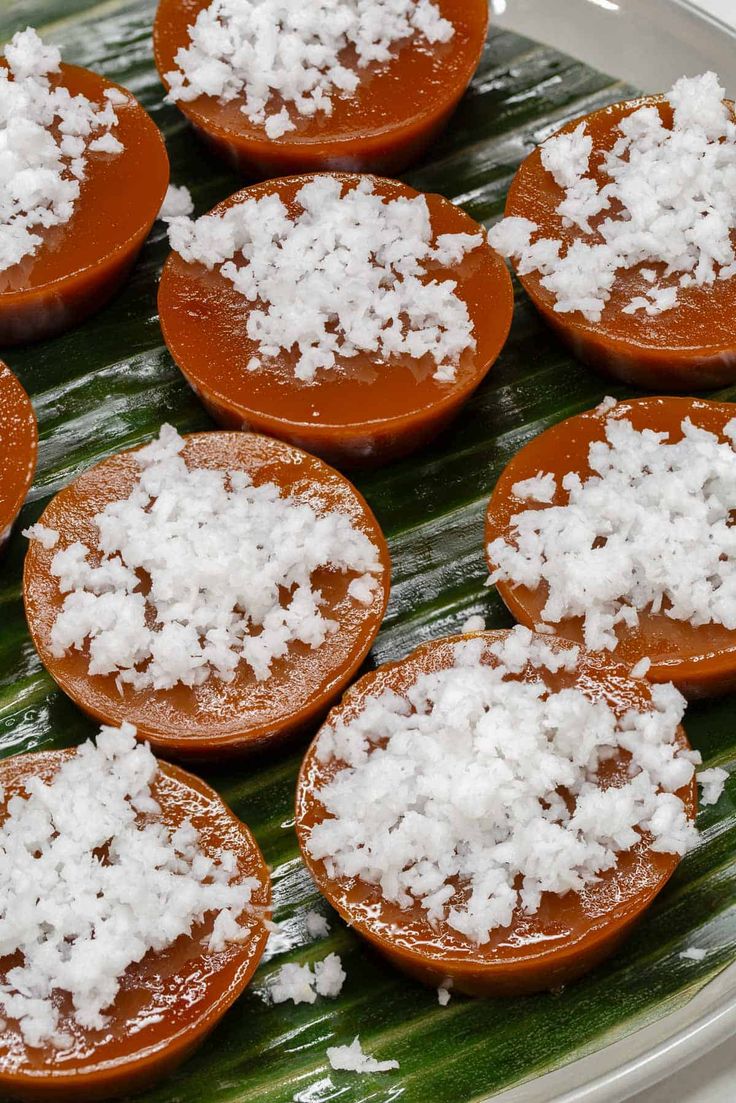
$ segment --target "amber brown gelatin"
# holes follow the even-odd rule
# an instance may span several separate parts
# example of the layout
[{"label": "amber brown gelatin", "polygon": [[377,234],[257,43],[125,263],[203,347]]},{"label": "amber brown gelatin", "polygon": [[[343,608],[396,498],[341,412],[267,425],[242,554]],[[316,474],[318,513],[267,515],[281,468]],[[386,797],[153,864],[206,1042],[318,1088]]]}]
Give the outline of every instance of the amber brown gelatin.
[{"label": "amber brown gelatin", "polygon": [[[700,390],[721,387],[736,380],[736,331],[732,323],[736,307],[736,277],[709,284],[678,289],[678,306],[651,317],[644,311],[624,315],[623,309],[634,297],[645,295],[651,288],[641,270],[652,270],[669,285],[674,277],[665,277],[665,265],[648,261],[630,269],[620,270],[599,322],[588,322],[581,313],[555,313],[555,295],[541,285],[542,275],[533,271],[518,278],[541,315],[578,358],[605,374],[633,386],[656,392]],[[537,223],[540,237],[562,240],[565,247],[582,236],[578,229],[564,226],[556,209],[565,193],[543,167],[539,147],[521,164],[508,193],[505,215],[523,217]],[[558,133],[569,133],[583,121],[594,142],[590,173],[599,186],[609,180],[601,171],[602,157],[615,145],[621,120],[640,107],[656,106],[666,127],[672,126],[672,109],[663,96],[651,96],[612,105],[566,124]],[[594,230],[612,211],[606,211],[590,220]],[[585,241],[595,245],[603,240],[599,234],[585,235]]]},{"label": "amber brown gelatin", "polygon": [[118,690],[114,676],[90,676],[87,651],[71,651],[61,659],[51,654],[49,643],[51,627],[64,601],[50,569],[55,551],[77,540],[95,548],[98,534],[92,518],[110,502],[129,496],[140,471],[131,452],[114,455],[85,473],[53,499],[39,520],[62,534],[57,549],[46,550],[37,541],[30,544],[24,568],[24,601],[31,633],[41,659],[62,690],[83,710],[102,723],[131,722],[156,749],[183,758],[227,756],[300,732],[318,722],[362,664],[382,623],[389,593],[390,559],[383,534],[365,501],[346,479],[317,459],[278,441],[243,433],[210,432],[187,436],[183,457],[190,467],[247,470],[255,485],[273,481],[285,495],[309,502],[315,508],[343,511],[375,544],[383,569],[369,606],[347,596],[353,576],[324,568],[312,575],[314,587],[322,592],[324,615],[339,622],[339,629],[316,649],[295,641],[284,658],[275,660],[269,677],[259,683],[246,663],[239,663],[234,681],[228,684],[213,676],[200,686],[190,688],[180,684],[169,690]]},{"label": "amber brown gelatin", "polygon": [[[177,106],[209,146],[240,172],[256,178],[325,170],[399,172],[418,159],[443,130],[474,75],[482,53],[488,26],[488,0],[435,0],[442,15],[453,23],[456,33],[447,44],[430,44],[420,36],[396,45],[396,55],[389,63],[360,70],[361,82],[351,96],[332,95],[333,114],[318,113],[310,118],[299,116],[293,106],[288,110],[297,128],[276,139],[267,139],[263,125],[253,125],[242,111],[243,96],[223,104],[215,97],[205,96]],[[189,28],[211,0],[160,0],[154,24],[154,53],[157,69],[167,89],[166,74],[175,68],[175,53],[189,43]],[[279,113],[284,103],[280,97],[273,97],[268,113]]]},{"label": "amber brown gelatin", "polygon": [[[646,677],[652,682],[673,682],[689,699],[724,693],[736,688],[736,632],[716,623],[696,626],[669,618],[666,614],[640,611],[638,628],[616,627],[619,643],[612,657],[630,667],[646,657],[652,661]],[[525,509],[544,508],[540,503],[522,502],[511,493],[514,484],[542,472],[552,472],[559,482],[567,472],[577,472],[583,480],[593,474],[587,459],[591,442],[605,440],[605,423],[611,412],[595,409],[560,422],[529,442],[507,465],[497,483],[486,514],[485,545],[500,537],[511,541],[511,517]],[[672,442],[682,439],[681,426],[684,418],[728,441],[722,429],[736,415],[734,404],[668,396],[620,402],[615,408],[615,416],[628,419],[637,431],[650,430],[668,433]],[[532,628],[543,620],[542,611],[547,601],[548,585],[542,584],[534,590],[509,582],[498,582],[495,586],[507,607],[520,623]],[[578,644],[584,642],[583,618],[570,618],[549,626],[559,635]],[[567,493],[559,488],[552,505],[566,505]],[[496,566],[489,560],[491,571]]]},{"label": "amber brown gelatin", "polygon": [[0,552],[9,537],[12,526],[24,502],[33,480],[37,463],[38,434],[35,414],[29,398],[19,381],[6,365],[0,361]]},{"label": "amber brown gelatin", "polygon": [[[429,355],[419,361],[407,356],[380,363],[366,353],[339,361],[338,369],[319,373],[311,384],[295,379],[296,351],[283,352],[256,371],[247,371],[247,364],[259,351],[246,334],[247,313],[254,307],[219,273],[171,254],[164,268],[159,291],[159,312],[164,338],[175,361],[211,415],[223,426],[266,433],[302,447],[341,467],[372,467],[397,459],[426,444],[448,425],[484,378],[505,344],[513,314],[513,292],[509,272],[499,255],[484,243],[453,269],[432,265],[428,278],[454,280],[474,325],[476,348],[462,354],[454,381],[442,382],[433,378],[437,365]],[[251,198],[278,194],[294,217],[301,211],[294,196],[312,177],[292,177],[245,188],[214,208],[217,214]],[[427,195],[434,234],[477,233],[482,229],[462,210],[438,195]],[[388,200],[420,194],[399,182],[374,178],[375,192]],[[346,190],[354,188],[363,177],[339,174]]]},{"label": "amber brown gelatin", "polygon": [[[160,803],[163,823],[175,830],[188,817],[200,834],[200,849],[215,859],[224,847],[237,856],[239,875],[257,879],[249,908],[239,919],[246,932],[244,940],[214,953],[205,946],[215,919],[210,916],[188,936],[182,936],[164,952],[150,952],[123,975],[121,990],[108,1013],[110,1022],[104,1030],[86,1031],[72,1018],[70,997],[60,992],[61,1027],[74,1041],[64,1051],[48,1046],[30,1048],[24,1044],[17,1022],[8,1019],[0,1029],[0,1090],[1,1098],[76,1103],[113,1098],[143,1089],[171,1072],[198,1047],[249,983],[263,953],[268,936],[265,923],[270,913],[270,873],[250,832],[204,782],[172,764],[160,763],[160,771],[152,785],[153,796]],[[74,750],[21,754],[0,763],[0,782],[5,789],[0,814],[5,815],[9,798],[22,792],[25,781],[36,775],[48,782]],[[0,968],[2,982],[11,963],[7,957]]]},{"label": "amber brown gelatin", "polygon": [[50,74],[50,83],[66,87],[72,95],[83,95],[94,103],[105,103],[104,91],[113,87],[126,96],[126,102],[115,108],[120,123],[112,132],[125,147],[119,154],[94,153],[87,158],[87,172],[69,222],[41,231],[44,240],[37,253],[0,273],[0,345],[12,345],[44,339],[76,325],[106,303],[125,281],[162,205],[169,180],[169,164],[163,137],[147,113],[127,90],[90,71],[62,63],[59,74]]},{"label": "amber brown gelatin", "polygon": [[[385,900],[379,889],[358,879],[330,877],[323,862],[312,859],[306,846],[311,828],[327,815],[316,793],[342,767],[339,762],[320,763],[316,756],[316,739],[307,752],[299,777],[296,802],[296,828],[304,860],[321,892],[342,918],[396,966],[422,982],[435,986],[451,984],[452,990],[472,995],[512,996],[554,989],[575,980],[613,953],[664,886],[680,862],[679,856],[651,851],[645,837],[631,851],[620,855],[616,868],[605,873],[581,893],[544,894],[537,914],[527,915],[517,907],[511,926],[493,931],[487,944],[478,945],[445,924],[432,925],[419,905],[406,909]],[[489,648],[507,633],[490,632],[440,639],[421,646],[403,660],[383,666],[353,685],[327,719],[349,721],[361,712],[369,698],[389,690],[403,695],[421,674],[451,667],[456,644],[475,636],[488,642],[482,660],[493,665],[496,661]],[[618,717],[630,708],[646,709],[651,692],[647,682],[631,679],[626,668],[594,654],[582,653],[575,672],[537,672],[553,692],[576,685],[593,699],[606,699]],[[626,781],[629,756],[623,752],[601,770],[602,780],[613,784]],[[678,793],[691,819],[696,815],[695,779]],[[689,746],[682,729],[677,737],[681,747]],[[565,642],[544,637],[558,647],[569,647]]]}]

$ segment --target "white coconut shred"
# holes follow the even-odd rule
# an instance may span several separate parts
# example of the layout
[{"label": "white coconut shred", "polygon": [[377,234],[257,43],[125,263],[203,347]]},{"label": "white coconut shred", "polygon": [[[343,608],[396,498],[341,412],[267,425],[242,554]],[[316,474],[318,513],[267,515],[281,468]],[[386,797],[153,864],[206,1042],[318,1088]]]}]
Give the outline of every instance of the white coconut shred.
[{"label": "white coconut shred", "polygon": [[330,932],[330,927],[327,918],[316,911],[311,910],[306,913],[306,926],[307,932],[312,939],[319,939],[326,938]]},{"label": "white coconut shred", "polygon": [[163,203],[157,215],[157,219],[168,223],[175,218],[188,217],[194,211],[194,203],[189,189],[184,185],[177,185],[170,183],[167,188]]},{"label": "white coconut shred", "polygon": [[305,1003],[313,1004],[319,995],[334,999],[341,992],[346,976],[339,956],[333,953],[320,961],[311,964],[286,963],[275,974],[268,987],[268,996],[274,1004],[282,1003],[290,1000],[295,1004]]},{"label": "white coconut shred", "polygon": [[725,789],[725,785],[729,778],[728,772],[721,768],[715,767],[697,773],[697,782],[701,787],[701,798],[700,802],[703,807],[717,804]]},{"label": "white coconut shred", "polygon": [[[621,272],[646,264],[665,265],[661,279],[653,269],[641,268],[642,290],[623,307],[625,314],[643,311],[652,316],[677,307],[679,288],[707,285],[736,275],[736,255],[732,239],[736,226],[736,125],[715,72],[678,80],[666,97],[674,110],[672,128],[665,126],[656,106],[641,106],[619,122],[617,140],[607,155],[596,151],[584,120],[573,132],[551,137],[541,147],[542,165],[565,193],[557,208],[564,227],[575,229],[575,238],[566,248],[561,240],[539,237],[539,226],[529,219],[514,216],[504,219],[489,232],[489,241],[499,252],[516,260],[520,274],[540,272],[542,286],[555,296],[554,310],[560,313],[579,312],[589,321],[598,322]],[[602,178],[600,185],[592,175],[593,167],[599,167]]]},{"label": "white coconut shred", "polygon": [[[559,487],[568,500],[563,504],[521,511],[511,518],[510,532],[488,544],[488,555],[495,567],[489,582],[510,581],[534,590],[544,583],[549,591],[541,617],[551,625],[572,617],[584,617],[585,644],[593,651],[618,647],[617,626],[637,627],[640,611],[649,611],[697,626],[712,623],[736,630],[736,531],[730,518],[736,506],[736,418],[724,426],[725,442],[687,419],[681,423],[682,439],[671,442],[668,433],[636,430],[624,415],[606,418],[603,439],[590,444],[588,463],[593,473],[586,479],[571,471],[560,480]],[[515,495],[528,481],[511,488]],[[558,490],[557,478],[548,477]]]},{"label": "white coconut shred", "polygon": [[399,1068],[399,1062],[395,1060],[379,1060],[365,1053],[360,1042],[359,1036],[356,1036],[350,1045],[328,1047],[326,1051],[329,1063],[333,1069],[343,1071],[351,1071],[363,1074],[392,1071]]},{"label": "white coconut shred", "polygon": [[169,219],[169,236],[172,247],[186,262],[197,262],[217,271],[249,302],[260,306],[249,311],[245,331],[258,352],[243,366],[256,371],[283,351],[298,350],[294,373],[300,381],[313,381],[317,374],[336,367],[338,357],[350,358],[364,352],[383,362],[399,356],[434,359],[437,379],[452,381],[462,352],[475,347],[472,322],[454,280],[428,278],[433,265],[454,265],[483,243],[483,234],[443,234],[434,239],[428,206],[424,197],[385,199],[375,193],[373,182],[367,178],[345,192],[341,180],[325,175],[305,184],[295,196],[300,211],[293,218],[278,195],[250,198],[217,215],[206,215],[194,221],[185,217]]},{"label": "white coconut shred", "polygon": [[85,742],[48,782],[35,775],[25,781],[25,794],[11,796],[0,830],[0,957],[21,956],[18,964],[6,971],[0,987],[0,1010],[6,1018],[17,1021],[27,1046],[51,1045],[63,1048],[72,1042],[60,1019],[56,994],[70,994],[75,1024],[90,1031],[105,1029],[106,1012],[114,1002],[126,969],[150,952],[161,952],[207,917],[215,915],[209,950],[216,952],[245,936],[239,920],[258,882],[239,875],[236,854],[223,848],[215,859],[201,851],[198,832],[188,819],[176,831],[166,826],[152,790],[159,766],[147,745],[135,743],[135,728],[126,723],[120,729],[102,728],[95,743]]},{"label": "white coconut shred", "polygon": [[685,950],[680,952],[678,956],[682,959],[695,961],[696,962],[701,962],[707,956],[707,952],[705,949],[693,947],[689,947]]},{"label": "white coconut shred", "polygon": [[[354,576],[347,589],[350,601],[369,606],[383,571],[376,546],[345,512],[319,509],[298,497],[284,496],[273,482],[255,486],[245,471],[189,468],[181,455],[185,442],[171,426],[164,425],[157,440],[134,454],[141,474],[127,499],[110,502],[94,519],[99,534],[96,546],[62,542],[49,567],[66,597],[51,629],[50,647],[56,657],[88,646],[90,675],[116,674],[120,687],[167,689],[177,684],[200,685],[213,675],[225,682],[233,681],[239,662],[246,663],[260,681],[268,678],[273,661],[285,655],[295,640],[317,649],[340,626],[322,612],[323,595],[312,584],[312,575],[322,567]],[[147,594],[142,593],[141,571],[151,584]],[[48,529],[37,538],[48,541]]]},{"label": "white coconut shred", "polygon": [[116,88],[106,89],[103,103],[95,104],[82,95],[72,96],[66,88],[52,80],[60,67],[60,51],[56,47],[45,45],[33,28],[15,34],[3,52],[8,67],[0,67],[0,271],[4,271],[27,257],[34,256],[43,244],[43,230],[69,223],[80,196],[90,161],[98,155],[118,155],[124,148],[113,132],[118,123],[115,107],[128,102],[128,98]]},{"label": "white coconut shred", "polygon": [[[651,708],[631,709],[618,718],[606,699],[593,700],[575,685],[553,693],[543,681],[544,671],[574,671],[580,651],[572,645],[555,646],[520,627],[490,646],[496,665],[481,660],[488,641],[478,638],[456,644],[452,667],[420,675],[404,695],[389,690],[365,700],[358,715],[323,729],[316,749],[320,763],[338,763],[337,773],[316,791],[326,817],[312,828],[306,847],[313,858],[324,861],[329,877],[357,878],[380,887],[383,898],[408,908],[418,903],[432,923],[443,923],[481,945],[495,928],[508,926],[517,906],[534,915],[544,893],[577,892],[617,865],[618,855],[636,846],[644,834],[652,850],[683,855],[697,836],[677,791],[691,780],[699,754],[679,748],[675,733],[684,711],[685,700],[671,684],[651,687]],[[631,755],[630,779],[606,786],[598,777],[598,768],[619,751]]]},{"label": "white coconut shred", "polygon": [[356,92],[364,70],[390,62],[400,49],[418,42],[425,46],[450,42],[455,32],[452,24],[441,16],[438,6],[428,0],[312,0],[308,5],[301,0],[216,0],[201,11],[189,29],[189,42],[178,50],[175,59],[176,68],[166,74],[170,101],[191,102],[204,94],[225,103],[242,98],[241,110],[252,124],[264,127],[268,138],[275,139],[296,128],[298,119],[332,115],[334,97],[350,97]]}]

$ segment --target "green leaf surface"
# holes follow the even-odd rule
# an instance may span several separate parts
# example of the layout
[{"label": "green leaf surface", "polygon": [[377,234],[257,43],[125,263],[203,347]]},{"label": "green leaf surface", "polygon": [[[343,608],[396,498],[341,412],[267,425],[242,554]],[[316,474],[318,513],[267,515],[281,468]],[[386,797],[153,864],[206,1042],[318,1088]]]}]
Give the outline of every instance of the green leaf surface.
[{"label": "green leaf surface", "polygon": [[[718,805],[700,814],[701,840],[626,946],[611,962],[563,993],[502,1001],[456,998],[442,1010],[434,992],[402,978],[368,950],[333,914],[330,938],[310,944],[304,913],[312,907],[327,913],[300,861],[293,828],[293,792],[300,754],[295,749],[250,760],[210,779],[254,831],[274,871],[277,917],[283,925],[251,987],[196,1056],[168,1081],[141,1098],[151,1103],[303,1103],[332,1100],[344,1103],[469,1103],[590,1052],[681,1005],[736,956],[736,773]],[[402,463],[357,479],[387,533],[395,563],[389,615],[371,656],[374,663],[398,657],[425,639],[457,630],[470,613],[481,612],[494,627],[511,622],[495,593],[486,588],[481,529],[486,500],[503,465],[525,442],[552,423],[595,404],[612,389],[569,356],[540,322],[519,290],[511,338],[486,382],[449,432],[428,450]],[[50,495],[104,455],[148,439],[166,419],[182,430],[205,429],[211,424],[180,376],[162,342],[156,311],[156,284],[167,251],[162,228],[156,228],[127,287],[111,305],[79,329],[51,342],[5,353],[31,395],[40,420],[40,467],[21,524],[34,522]],[[627,95],[628,88],[554,51],[508,33],[492,32],[473,86],[429,160],[406,176],[411,184],[452,197],[486,225],[499,216],[510,177],[529,148],[565,120]],[[174,181],[190,186],[200,214],[241,185],[237,178],[206,154],[174,108],[164,104],[151,53],[152,3],[132,0],[7,0],[0,8],[0,39],[31,23],[63,48],[67,60],[96,69],[127,86],[142,100],[166,135]],[[93,734],[93,725],[55,688],[30,643],[19,592],[24,540],[15,532],[0,572],[0,754],[73,744]],[[341,997],[307,1006],[268,1006],[262,997],[269,974],[283,962],[315,960],[333,949],[342,955],[348,978]],[[733,766],[736,752],[732,699],[691,707],[687,731],[709,765]],[[401,1062],[397,1072],[364,1076],[330,1071],[325,1055],[327,1045],[349,1043],[358,1032],[367,1051]],[[693,943],[709,950],[702,963],[679,959],[679,952]]]}]

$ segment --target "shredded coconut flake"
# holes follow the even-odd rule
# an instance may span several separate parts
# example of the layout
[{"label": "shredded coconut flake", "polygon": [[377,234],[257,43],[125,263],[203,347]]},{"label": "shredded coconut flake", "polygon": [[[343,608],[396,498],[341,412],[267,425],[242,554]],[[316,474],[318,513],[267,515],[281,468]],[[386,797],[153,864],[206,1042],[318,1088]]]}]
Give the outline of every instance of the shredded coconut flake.
[{"label": "shredded coconut flake", "polygon": [[22,535],[32,541],[36,541],[42,545],[46,550],[51,550],[58,544],[59,538],[59,532],[39,523],[37,523],[22,531]]},{"label": "shredded coconut flake", "polygon": [[467,618],[462,627],[462,634],[468,634],[486,631],[486,626],[485,618],[477,613]]},{"label": "shredded coconut flake", "polygon": [[650,262],[666,266],[661,284],[653,269],[643,268],[640,275],[650,286],[623,307],[623,313],[657,315],[677,307],[679,287],[701,286],[736,275],[736,255],[731,237],[736,229],[736,129],[716,73],[708,72],[699,77],[679,79],[667,95],[674,112],[672,129],[665,127],[657,107],[643,105],[618,123],[618,139],[600,163],[604,181],[600,187],[589,173],[593,142],[583,121],[574,131],[550,137],[541,147],[542,164],[565,193],[557,208],[564,227],[574,227],[577,235],[566,249],[562,240],[538,237],[538,226],[527,218],[506,218],[488,233],[491,244],[502,254],[516,259],[520,273],[540,272],[542,286],[553,294],[557,313],[580,312],[591,322],[599,321],[620,272]]},{"label": "shredded coconut flake", "polygon": [[364,1053],[358,1035],[350,1045],[328,1047],[326,1051],[331,1067],[336,1070],[349,1071],[365,1073],[385,1072],[400,1068],[397,1060],[380,1061]]},{"label": "shredded coconut flake", "polygon": [[729,776],[726,770],[716,767],[697,773],[697,781],[701,788],[701,797],[700,802],[703,807],[717,804],[724,791],[726,782]]},{"label": "shredded coconut flake", "polygon": [[274,1005],[290,1000],[295,1004],[305,1003],[312,1004],[316,1001],[318,995],[335,999],[341,991],[346,977],[339,956],[333,953],[328,955],[324,960],[314,963],[313,968],[308,964],[303,965],[288,963],[279,968],[268,989],[269,996]]},{"label": "shredded coconut flake", "polygon": [[175,218],[189,217],[194,209],[194,203],[189,189],[185,185],[178,186],[173,184],[169,184],[162,206],[157,217],[160,221],[169,222]]},{"label": "shredded coconut flake", "polygon": [[306,916],[306,923],[307,931],[311,938],[316,939],[326,938],[330,931],[330,927],[326,918],[316,911],[309,911]]},{"label": "shredded coconut flake", "polygon": [[[486,943],[495,928],[509,925],[517,906],[534,915],[544,893],[577,892],[617,865],[617,854],[631,850],[645,834],[653,851],[684,854],[696,836],[677,791],[693,778],[694,762],[674,741],[686,702],[672,685],[651,687],[651,708],[617,717],[606,699],[593,701],[575,686],[552,692],[543,681],[544,671],[574,670],[580,654],[576,646],[547,642],[519,626],[491,648],[496,665],[481,660],[487,643],[480,638],[455,645],[453,666],[420,676],[403,696],[391,691],[367,699],[358,715],[323,728],[316,748],[319,762],[340,764],[317,794],[327,816],[313,827],[306,846],[313,859],[324,861],[329,877],[358,879],[379,886],[384,898],[406,908],[418,902],[431,922],[442,922],[477,943]],[[618,751],[631,755],[630,780],[612,785],[599,784],[597,768]]]},{"label": "shredded coconut flake", "polygon": [[384,362],[398,356],[431,357],[437,366],[436,378],[452,381],[462,352],[475,347],[472,324],[466,305],[456,294],[456,281],[427,278],[428,266],[443,262],[452,246],[458,259],[483,243],[482,235],[442,235],[434,246],[429,208],[423,196],[387,200],[374,193],[370,179],[344,192],[342,181],[325,175],[307,183],[295,196],[301,211],[293,220],[278,195],[247,199],[218,214],[210,214],[193,221],[183,217],[170,220],[169,235],[172,247],[186,262],[198,262],[218,270],[249,302],[260,306],[249,311],[245,328],[248,339],[257,345],[258,355],[250,358],[246,370],[257,371],[284,351],[297,350],[296,378],[307,383],[323,372],[337,367],[337,359],[367,353]]},{"label": "shredded coconut flake", "polygon": [[94,104],[82,95],[72,96],[63,85],[52,86],[51,76],[59,73],[60,53],[56,47],[46,46],[31,27],[15,34],[3,52],[8,66],[0,68],[0,271],[4,271],[27,257],[34,256],[43,245],[43,230],[69,223],[80,196],[91,154],[120,154],[123,145],[111,132],[118,122],[114,107],[120,105],[119,98],[106,94],[104,104]]},{"label": "shredded coconut flake", "polygon": [[605,439],[591,443],[588,460],[593,475],[583,480],[573,471],[561,480],[569,500],[563,505],[520,512],[512,518],[509,537],[499,537],[488,545],[489,558],[496,566],[490,582],[512,581],[533,590],[545,583],[549,594],[541,616],[553,625],[571,617],[584,617],[586,646],[594,650],[617,648],[616,626],[636,627],[639,611],[646,610],[697,626],[714,622],[736,630],[736,530],[730,520],[736,505],[736,419],[724,429],[728,442],[684,419],[681,440],[671,443],[668,434],[635,430],[628,419],[613,416],[605,422]]},{"label": "shredded coconut flake", "polygon": [[512,486],[512,494],[521,500],[529,500],[544,503],[551,503],[557,491],[556,481],[553,474],[539,472],[536,476],[518,482]]},{"label": "shredded coconut flake", "polygon": [[[246,472],[189,468],[180,454],[186,443],[171,426],[163,425],[158,440],[134,454],[141,475],[127,499],[111,502],[94,519],[100,536],[93,549],[77,541],[57,550],[49,568],[66,597],[51,630],[50,645],[55,656],[88,647],[90,675],[116,674],[121,686],[129,684],[138,689],[167,689],[177,684],[201,685],[212,673],[226,683],[233,680],[239,662],[247,663],[260,681],[267,678],[274,660],[285,655],[295,640],[318,649],[339,626],[321,612],[322,594],[311,583],[312,574],[322,568],[359,575],[367,589],[382,570],[375,545],[344,512],[319,510],[297,497],[284,497],[273,482],[254,486]],[[141,591],[141,571],[151,582],[147,595]]]},{"label": "shredded coconut flake", "polygon": [[651,667],[651,659],[648,657],[644,657],[632,667],[630,674],[632,678],[642,679],[646,677]]},{"label": "shredded coconut flake", "polygon": [[204,95],[226,103],[242,98],[241,110],[252,124],[262,126],[272,141],[295,129],[297,119],[332,114],[334,97],[348,98],[354,95],[365,70],[390,63],[402,48],[448,43],[455,30],[430,0],[313,0],[305,5],[302,0],[216,0],[201,11],[189,29],[189,42],[176,53],[175,68],[164,76],[170,89],[167,99],[173,102],[190,102]]},{"label": "shredded coconut flake", "polygon": [[107,132],[99,137],[92,140],[88,146],[89,152],[100,152],[115,155],[121,153],[124,147],[120,141],[111,133]]},{"label": "shredded coconut flake", "polygon": [[239,879],[236,855],[224,849],[216,860],[199,850],[199,835],[189,819],[173,832],[163,822],[151,789],[159,767],[148,746],[135,743],[135,729],[127,723],[120,729],[102,728],[95,743],[85,742],[48,783],[34,776],[25,781],[25,794],[11,797],[0,831],[0,957],[20,956],[18,964],[8,970],[0,990],[0,1008],[9,1019],[18,1020],[26,1044],[33,1047],[49,1043],[59,1048],[69,1044],[69,1035],[63,1030],[54,994],[64,991],[71,996],[74,1021],[87,1030],[105,1029],[105,1012],[114,1002],[126,969],[151,951],[160,952],[214,912],[215,918],[209,949],[214,952],[244,936],[237,920],[250,901],[254,879]]},{"label": "shredded coconut flake", "polygon": [[330,998],[336,998],[341,991],[346,977],[339,956],[333,953],[327,956],[323,961],[315,963],[314,969],[315,975],[315,989],[318,994]]},{"label": "shredded coconut flake", "polygon": [[291,1000],[294,1004],[307,1003],[314,1003],[316,999],[316,994],[314,990],[314,977],[309,966],[287,963],[281,967],[275,975],[268,989],[268,995],[272,1003],[278,1004]]}]

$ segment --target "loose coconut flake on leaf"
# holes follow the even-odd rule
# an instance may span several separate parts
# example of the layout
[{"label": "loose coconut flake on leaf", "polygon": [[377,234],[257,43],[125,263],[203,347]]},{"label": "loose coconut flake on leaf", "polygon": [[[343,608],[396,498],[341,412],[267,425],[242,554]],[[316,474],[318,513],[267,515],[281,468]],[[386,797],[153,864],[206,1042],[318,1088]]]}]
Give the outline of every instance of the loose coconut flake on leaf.
[{"label": "loose coconut flake on leaf", "polygon": [[176,218],[188,217],[194,211],[194,203],[189,189],[184,185],[169,184],[162,206],[156,218],[167,223]]},{"label": "loose coconut flake on leaf", "polygon": [[[353,600],[364,602],[382,568],[375,545],[344,512],[319,510],[295,497],[285,497],[273,482],[254,486],[246,472],[189,468],[180,454],[186,444],[173,427],[164,424],[157,440],[134,454],[141,473],[128,498],[109,503],[94,519],[100,536],[94,548],[77,541],[59,548],[49,566],[66,597],[51,629],[50,646],[57,657],[88,646],[90,675],[116,675],[121,687],[168,689],[179,683],[196,687],[213,675],[225,682],[233,681],[239,662],[246,662],[260,681],[268,678],[273,661],[285,655],[294,641],[318,648],[340,627],[321,612],[322,594],[311,585],[312,574],[322,568],[353,574],[363,583]],[[147,595],[141,591],[141,571],[151,580]]]},{"label": "loose coconut flake on leaf", "polygon": [[702,961],[707,956],[707,952],[705,949],[693,947],[690,947],[683,951],[678,955],[682,959],[698,962]]},{"label": "loose coconut flake on leaf", "polygon": [[314,1004],[318,995],[335,999],[341,991],[346,978],[339,955],[332,953],[321,961],[315,962],[313,966],[287,963],[280,968],[269,985],[268,992],[271,1002],[278,1004],[290,1000],[295,1004],[303,1003]]},{"label": "loose coconut flake on leaf", "polygon": [[399,1062],[395,1060],[389,1060],[381,1061],[364,1053],[358,1036],[356,1036],[351,1044],[327,1048],[326,1052],[331,1067],[336,1070],[370,1073],[391,1071],[399,1068]]},{"label": "loose coconut flake on leaf", "polygon": [[436,379],[453,381],[462,352],[475,348],[473,326],[465,303],[456,294],[455,281],[426,278],[433,264],[455,264],[484,242],[481,234],[441,234],[434,243],[429,209],[424,197],[385,199],[375,193],[369,178],[344,193],[341,180],[324,175],[306,183],[295,196],[301,210],[293,220],[278,194],[248,199],[218,214],[205,215],[195,221],[182,217],[169,219],[169,235],[172,247],[185,261],[218,270],[248,302],[259,307],[248,312],[245,334],[258,350],[243,367],[257,371],[284,352],[299,351],[294,373],[298,381],[311,382],[322,373],[338,367],[337,360],[365,353],[384,363],[397,356],[434,360]]},{"label": "loose coconut flake on leaf", "polygon": [[327,919],[318,912],[309,910],[306,916],[306,923],[307,931],[311,938],[316,939],[326,938],[331,930]]},{"label": "loose coconut flake on leaf", "polygon": [[701,788],[701,795],[700,802],[703,807],[717,804],[725,789],[725,785],[729,775],[727,771],[721,768],[716,767],[697,773],[697,781]]},{"label": "loose coconut flake on leaf", "polygon": [[[360,714],[322,729],[317,746],[318,761],[338,764],[337,771],[315,794],[327,813],[312,829],[306,846],[313,859],[323,861],[330,878],[357,878],[380,887],[383,898],[408,909],[418,902],[431,922],[443,923],[481,945],[495,928],[509,925],[517,906],[534,915],[545,892],[563,894],[580,890],[617,865],[618,854],[631,850],[646,833],[652,850],[684,855],[697,835],[676,792],[693,778],[695,756],[679,748],[675,736],[686,705],[683,698],[671,684],[651,687],[651,707],[617,718],[606,700],[593,701],[574,686],[552,693],[540,676],[546,671],[574,670],[580,650],[572,645],[560,649],[519,626],[492,648],[498,665],[480,661],[487,642],[479,638],[456,644],[452,667],[420,675],[404,696],[388,691],[366,700]],[[630,780],[618,786],[599,785],[597,769],[615,753],[631,754]],[[460,900],[455,893],[457,882],[465,889]],[[559,794],[562,789],[571,796],[569,805]]]}]

